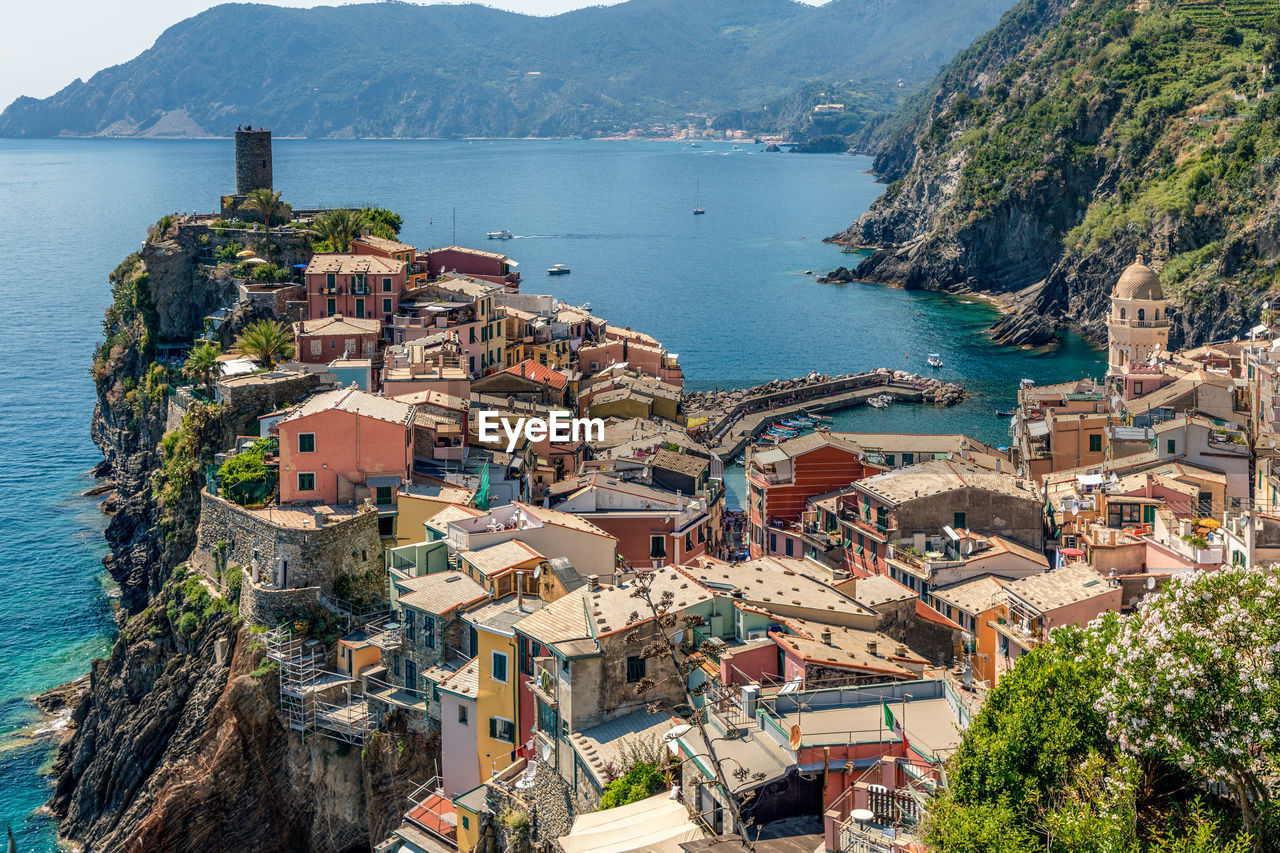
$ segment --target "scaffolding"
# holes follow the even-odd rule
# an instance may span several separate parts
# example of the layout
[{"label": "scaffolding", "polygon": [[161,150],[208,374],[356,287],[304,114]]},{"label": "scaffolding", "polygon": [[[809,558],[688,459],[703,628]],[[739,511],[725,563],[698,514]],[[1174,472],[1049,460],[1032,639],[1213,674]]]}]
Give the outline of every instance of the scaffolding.
[{"label": "scaffolding", "polygon": [[[286,624],[266,633],[265,640],[267,657],[279,663],[280,707],[288,728],[304,733],[314,732],[346,743],[363,744],[374,729],[374,719],[359,683],[344,675],[323,669],[325,654],[321,651],[311,651],[308,639],[295,635],[291,627]],[[324,692],[343,685],[348,699],[342,703],[331,703],[321,698]]]}]

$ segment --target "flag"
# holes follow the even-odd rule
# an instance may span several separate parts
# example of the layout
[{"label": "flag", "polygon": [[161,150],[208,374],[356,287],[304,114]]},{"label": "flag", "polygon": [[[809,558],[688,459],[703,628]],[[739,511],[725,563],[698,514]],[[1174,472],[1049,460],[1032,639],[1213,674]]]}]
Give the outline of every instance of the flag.
[{"label": "flag", "polygon": [[885,726],[902,740],[904,747],[906,746],[905,733],[900,723],[896,718],[887,702],[882,702]]}]

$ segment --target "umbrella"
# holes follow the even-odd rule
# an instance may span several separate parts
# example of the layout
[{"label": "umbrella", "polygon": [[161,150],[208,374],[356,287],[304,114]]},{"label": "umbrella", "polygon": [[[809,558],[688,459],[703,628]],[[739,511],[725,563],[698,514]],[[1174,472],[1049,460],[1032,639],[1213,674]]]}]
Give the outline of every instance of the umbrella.
[{"label": "umbrella", "polygon": [[254,251],[247,249],[237,252],[236,257],[241,258],[246,258],[254,256]]},{"label": "umbrella", "polygon": [[250,265],[256,265],[265,264],[269,262],[260,258],[255,257],[251,257],[243,262]]},{"label": "umbrella", "polygon": [[1083,550],[1076,548],[1064,548],[1059,550],[1059,553],[1064,556],[1073,557],[1079,557],[1084,555]]}]

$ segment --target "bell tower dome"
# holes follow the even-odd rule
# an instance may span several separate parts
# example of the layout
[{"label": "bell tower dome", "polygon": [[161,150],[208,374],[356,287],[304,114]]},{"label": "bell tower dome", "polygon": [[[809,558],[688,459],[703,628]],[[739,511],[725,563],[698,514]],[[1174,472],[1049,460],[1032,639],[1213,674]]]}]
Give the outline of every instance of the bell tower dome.
[{"label": "bell tower dome", "polygon": [[1165,300],[1159,278],[1139,254],[1134,263],[1125,268],[1116,282],[1110,297],[1110,312],[1107,319],[1108,339],[1108,376],[1124,375],[1128,365],[1147,361],[1158,352],[1167,350],[1169,331]]}]

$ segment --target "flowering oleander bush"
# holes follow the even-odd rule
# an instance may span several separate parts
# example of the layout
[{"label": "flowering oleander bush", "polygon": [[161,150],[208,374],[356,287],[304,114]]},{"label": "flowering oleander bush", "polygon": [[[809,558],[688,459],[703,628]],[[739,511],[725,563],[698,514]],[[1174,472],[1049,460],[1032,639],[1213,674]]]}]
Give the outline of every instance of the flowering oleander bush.
[{"label": "flowering oleander bush", "polygon": [[1112,676],[1095,705],[1106,717],[1121,749],[1130,754],[1158,754],[1205,781],[1226,783],[1249,828],[1257,812],[1271,801],[1270,782],[1280,757],[1280,579],[1274,571],[1236,566],[1172,580],[1164,592],[1121,623],[1119,632],[1105,650]]}]

